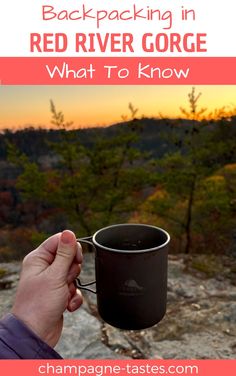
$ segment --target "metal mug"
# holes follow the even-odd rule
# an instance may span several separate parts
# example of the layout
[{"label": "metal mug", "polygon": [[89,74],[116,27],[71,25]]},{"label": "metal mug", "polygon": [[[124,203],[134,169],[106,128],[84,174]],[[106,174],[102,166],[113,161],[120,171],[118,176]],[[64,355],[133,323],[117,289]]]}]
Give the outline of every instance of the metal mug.
[{"label": "metal mug", "polygon": [[[162,229],[151,225],[141,224],[116,224],[99,230],[92,236],[88,238],[77,239],[79,242],[88,244],[95,250],[95,271],[96,281],[91,282],[83,285],[78,278],[76,282],[78,288],[91,291],[97,293],[97,305],[99,314],[104,321],[115,327],[128,330],[135,330],[147,328],[156,324],[164,317],[166,310],[167,284],[167,268],[168,246],[170,239],[169,234]],[[96,282],[96,291],[92,290],[89,286]]]}]

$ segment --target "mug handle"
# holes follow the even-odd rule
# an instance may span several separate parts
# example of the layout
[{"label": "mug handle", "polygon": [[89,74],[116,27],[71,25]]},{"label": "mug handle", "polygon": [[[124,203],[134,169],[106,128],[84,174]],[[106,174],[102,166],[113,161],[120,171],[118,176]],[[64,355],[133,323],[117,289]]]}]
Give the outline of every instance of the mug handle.
[{"label": "mug handle", "polygon": [[[95,294],[97,294],[96,288],[94,291],[93,289],[88,287],[96,283],[96,280],[86,283],[82,284],[79,278],[76,278],[75,280],[75,284],[77,288],[91,292]],[[78,242],[83,243],[90,245],[93,249],[95,252],[96,250],[96,249],[94,245],[91,241],[92,237],[90,236],[91,237],[81,238],[76,239]]]}]

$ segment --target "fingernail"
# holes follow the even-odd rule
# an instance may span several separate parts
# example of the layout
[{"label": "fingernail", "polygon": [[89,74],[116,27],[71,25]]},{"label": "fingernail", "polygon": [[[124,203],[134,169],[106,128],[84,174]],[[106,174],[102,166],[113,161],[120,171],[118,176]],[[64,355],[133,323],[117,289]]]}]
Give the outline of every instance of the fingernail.
[{"label": "fingernail", "polygon": [[61,240],[64,244],[68,244],[73,242],[75,238],[75,235],[73,234],[74,233],[68,230],[64,230],[66,231],[63,231],[61,236]]},{"label": "fingernail", "polygon": [[83,257],[82,251],[82,247],[81,247],[80,243],[77,242],[77,247],[76,258],[78,263],[82,263]]}]

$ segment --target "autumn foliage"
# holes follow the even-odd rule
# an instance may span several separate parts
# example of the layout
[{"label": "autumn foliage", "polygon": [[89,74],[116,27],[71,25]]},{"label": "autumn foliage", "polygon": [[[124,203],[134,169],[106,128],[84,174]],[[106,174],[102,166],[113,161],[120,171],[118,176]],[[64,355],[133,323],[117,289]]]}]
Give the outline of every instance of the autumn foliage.
[{"label": "autumn foliage", "polygon": [[[74,130],[71,122],[66,122],[62,113],[51,102],[52,122],[56,130],[44,133],[40,130],[30,130],[32,144],[24,143],[24,136],[29,134],[24,131],[13,134],[8,129],[0,137],[1,154],[0,195],[0,259],[20,258],[49,234],[68,228],[73,230],[80,236],[92,234],[97,229],[110,224],[125,222],[140,222],[149,223],[166,228],[172,236],[171,252],[179,252],[187,254],[236,254],[236,119],[234,111],[227,112],[224,108],[214,114],[207,114],[206,109],[198,108],[200,97],[193,89],[189,95],[189,109],[181,109],[184,119],[147,119],[137,117],[138,110],[129,104],[129,116],[123,116],[123,123],[106,129],[92,130],[90,137],[85,136],[87,131],[83,132]],[[43,149],[39,144],[43,136]]]}]

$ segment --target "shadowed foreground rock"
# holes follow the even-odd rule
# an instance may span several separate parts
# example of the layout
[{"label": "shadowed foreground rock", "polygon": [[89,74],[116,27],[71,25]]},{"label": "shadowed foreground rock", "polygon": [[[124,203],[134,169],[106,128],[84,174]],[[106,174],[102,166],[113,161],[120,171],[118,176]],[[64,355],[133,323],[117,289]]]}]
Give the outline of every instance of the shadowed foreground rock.
[{"label": "shadowed foreground rock", "polygon": [[[168,307],[166,316],[158,325],[152,328],[140,331],[121,331],[101,321],[97,313],[96,304],[96,297],[90,293],[84,293],[84,303],[81,309],[73,314],[65,313],[65,323],[62,337],[56,348],[64,358],[86,358],[90,359],[103,358],[109,359],[122,358],[156,358],[184,359],[235,358],[236,354],[236,288],[228,280],[204,279],[199,275],[185,274],[182,259],[170,257],[169,266],[168,293]],[[7,279],[6,289],[1,290],[0,301],[0,316],[9,311],[11,307],[19,273],[19,263],[1,264],[0,268],[8,270]],[[93,255],[86,253],[84,260],[82,281],[88,281],[94,278],[94,264]]]}]

